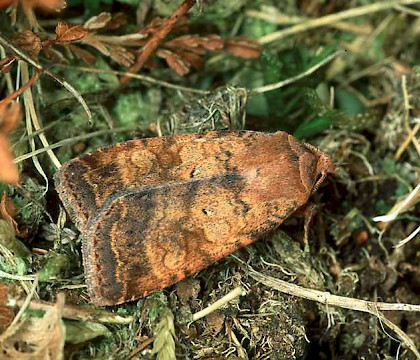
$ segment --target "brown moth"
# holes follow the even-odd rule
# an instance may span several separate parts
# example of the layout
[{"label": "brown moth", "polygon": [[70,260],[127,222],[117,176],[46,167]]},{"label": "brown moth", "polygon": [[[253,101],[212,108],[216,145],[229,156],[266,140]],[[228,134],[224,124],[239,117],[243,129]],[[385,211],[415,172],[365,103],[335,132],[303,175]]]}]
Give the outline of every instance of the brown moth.
[{"label": "brown moth", "polygon": [[249,131],[215,131],[204,134],[191,134],[129,141],[100,149],[69,161],[55,175],[56,188],[69,214],[83,235],[83,258],[88,289],[92,302],[98,305],[113,305],[136,299],[173,284],[198,271],[240,248],[253,242],[282,223],[285,219],[304,206],[310,196],[319,186],[327,174],[334,171],[334,166],[329,156],[311,145],[299,143],[295,138],[283,131],[271,134]]}]

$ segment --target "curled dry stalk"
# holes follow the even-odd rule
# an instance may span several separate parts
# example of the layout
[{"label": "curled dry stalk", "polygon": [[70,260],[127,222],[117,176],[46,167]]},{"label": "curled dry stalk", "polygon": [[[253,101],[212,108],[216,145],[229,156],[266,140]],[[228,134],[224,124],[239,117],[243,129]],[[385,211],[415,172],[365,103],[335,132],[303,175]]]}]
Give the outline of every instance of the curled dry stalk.
[{"label": "curled dry stalk", "polygon": [[[420,353],[417,349],[413,341],[396,325],[387,319],[380,311],[409,311],[420,312],[420,305],[374,302],[340,296],[317,290],[305,288],[276,278],[265,275],[257,271],[248,265],[249,273],[251,277],[265,285],[280,292],[314,301],[328,306],[335,306],[347,309],[365,312],[376,316],[382,322],[394,331],[404,346],[413,352],[417,359],[420,359]],[[242,260],[236,259],[242,263]]]}]

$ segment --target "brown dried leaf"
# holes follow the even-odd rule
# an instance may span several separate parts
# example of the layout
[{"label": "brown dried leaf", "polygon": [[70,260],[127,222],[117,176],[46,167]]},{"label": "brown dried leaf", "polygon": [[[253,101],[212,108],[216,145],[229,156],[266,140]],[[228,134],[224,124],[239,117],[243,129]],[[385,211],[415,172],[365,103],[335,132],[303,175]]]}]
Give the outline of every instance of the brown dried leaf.
[{"label": "brown dried leaf", "polygon": [[0,9],[3,8],[10,6],[12,4],[17,2],[17,0],[0,0]]},{"label": "brown dried leaf", "polygon": [[110,56],[110,52],[108,47],[100,41],[98,40],[93,36],[87,36],[89,37],[85,37],[82,41],[83,44],[86,44],[91,46],[98,50],[101,53],[106,56]]},{"label": "brown dried leaf", "polygon": [[16,56],[12,55],[7,55],[7,56],[0,60],[0,69],[1,73],[5,74],[11,71],[13,65],[17,59],[16,60]]},{"label": "brown dried leaf", "polygon": [[200,39],[200,45],[206,49],[208,50],[215,51],[223,49],[224,45],[224,40],[221,39],[220,36],[213,34],[207,36]]},{"label": "brown dried leaf", "polygon": [[174,39],[174,43],[178,44],[180,46],[191,48],[200,47],[204,48],[208,50],[215,51],[223,49],[224,45],[224,41],[219,36],[214,34],[210,34],[210,35],[203,37],[196,35],[188,35],[179,37]]},{"label": "brown dried leaf", "polygon": [[262,46],[256,41],[245,38],[234,38],[226,40],[225,46],[226,50],[235,56],[242,58],[248,59],[255,58],[260,56],[262,50]]},{"label": "brown dried leaf", "polygon": [[70,43],[69,48],[73,54],[79,58],[87,64],[91,65],[95,63],[96,61],[96,57],[88,51],[81,48]]},{"label": "brown dried leaf", "polygon": [[0,202],[0,217],[9,222],[13,222],[15,220],[13,219],[18,213],[17,209],[12,199],[5,194],[7,193],[3,193],[2,198]]},{"label": "brown dried leaf", "polygon": [[47,48],[46,46],[43,51],[43,56],[44,54],[47,58],[56,62],[61,62],[66,63],[67,61],[67,60],[63,54],[59,51],[51,47]]},{"label": "brown dried leaf", "polygon": [[85,29],[90,30],[96,30],[104,28],[109,22],[112,18],[111,14],[106,12],[103,12],[99,14],[99,15],[91,17],[90,19],[85,22],[84,27]]},{"label": "brown dried leaf", "polygon": [[69,25],[65,22],[60,20],[56,26],[55,31],[57,39],[59,37],[67,31],[68,31],[69,27]]},{"label": "brown dried leaf", "polygon": [[174,51],[181,49],[200,55],[204,55],[206,50],[213,51],[219,51],[223,49],[225,44],[224,40],[217,35],[212,34],[204,37],[197,35],[187,35],[178,37],[165,43],[163,47],[170,49]]},{"label": "brown dried leaf", "polygon": [[1,339],[0,344],[0,352],[4,359],[17,359],[21,360],[38,359],[63,359],[63,353],[65,338],[65,328],[62,321],[61,314],[64,303],[64,295],[59,293],[57,296],[57,301],[54,307],[47,311],[42,319],[30,317],[21,322],[16,329],[9,331],[9,335]]},{"label": "brown dried leaf", "polygon": [[149,35],[154,33],[163,25],[165,20],[164,18],[157,17],[153,19],[152,19],[148,25],[139,30],[139,33],[142,34]]},{"label": "brown dried leaf", "polygon": [[1,165],[0,174],[0,181],[5,183],[16,184],[19,182],[19,174],[17,169],[13,162],[13,156],[10,147],[9,143],[4,135],[0,134],[0,161]]},{"label": "brown dried leaf", "polygon": [[84,37],[89,33],[82,25],[78,25],[70,26],[66,23],[60,20],[55,29],[56,35],[56,40],[59,42],[70,42],[82,39]]},{"label": "brown dried leaf", "polygon": [[21,118],[21,110],[20,103],[16,102],[12,102],[4,107],[0,105],[0,133],[7,134],[13,131],[17,126]]},{"label": "brown dried leaf", "polygon": [[20,104],[16,102],[12,102],[9,106],[0,106],[0,165],[1,163],[0,172],[0,181],[13,184],[17,184],[19,181],[19,174],[17,168],[13,162],[13,157],[8,140],[7,141],[6,135],[16,128],[21,116],[20,108]]},{"label": "brown dried leaf", "polygon": [[3,333],[12,321],[15,315],[13,309],[8,306],[7,307],[8,297],[8,287],[4,284],[0,284],[0,334]]},{"label": "brown dried leaf", "polygon": [[191,52],[185,51],[180,51],[176,53],[179,54],[184,61],[184,62],[188,62],[190,65],[196,69],[198,69],[202,68],[204,64],[204,60],[199,56]]},{"label": "brown dried leaf", "polygon": [[135,58],[133,54],[128,51],[124,47],[116,46],[111,46],[113,47],[109,47],[109,51],[110,55],[111,58],[118,63],[127,67],[131,66],[134,62]]},{"label": "brown dried leaf", "polygon": [[26,237],[27,235],[27,229],[21,231],[19,228],[18,224],[14,219],[14,218],[18,213],[18,212],[12,199],[5,194],[4,192],[1,200],[0,203],[0,218],[6,220],[13,228],[16,235],[20,237]]},{"label": "brown dried leaf", "polygon": [[190,71],[189,64],[184,61],[179,55],[168,50],[157,50],[156,55],[162,58],[166,61],[170,68],[174,70],[178,75],[183,76],[189,73]]},{"label": "brown dried leaf", "polygon": [[21,0],[22,7],[24,11],[31,10],[36,8],[40,8],[44,10],[56,11],[60,11],[66,7],[66,1],[64,0]]},{"label": "brown dried leaf", "polygon": [[29,30],[25,30],[20,32],[19,32],[14,35],[11,41],[14,45],[20,48],[26,52],[30,57],[36,58],[42,49],[42,42],[38,35]]},{"label": "brown dried leaf", "polygon": [[111,19],[106,25],[104,28],[104,29],[109,30],[114,30],[119,28],[123,25],[126,24],[127,21],[125,13],[121,12],[114,14]]}]

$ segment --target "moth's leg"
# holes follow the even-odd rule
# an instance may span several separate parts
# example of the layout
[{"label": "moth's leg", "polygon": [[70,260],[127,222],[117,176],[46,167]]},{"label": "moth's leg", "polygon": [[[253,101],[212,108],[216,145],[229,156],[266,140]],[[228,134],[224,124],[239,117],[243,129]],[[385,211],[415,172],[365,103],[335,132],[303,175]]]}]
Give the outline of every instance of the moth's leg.
[{"label": "moth's leg", "polygon": [[303,239],[305,246],[305,247],[309,245],[309,235],[310,225],[314,216],[316,213],[318,206],[314,203],[308,202],[303,206],[296,211],[293,215],[295,217],[304,218],[304,235]]}]

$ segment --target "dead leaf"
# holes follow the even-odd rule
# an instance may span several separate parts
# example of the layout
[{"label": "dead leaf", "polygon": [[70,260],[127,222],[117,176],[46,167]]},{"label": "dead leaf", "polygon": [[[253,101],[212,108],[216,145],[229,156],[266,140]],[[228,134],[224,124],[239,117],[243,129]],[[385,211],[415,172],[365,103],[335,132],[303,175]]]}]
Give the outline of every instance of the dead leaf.
[{"label": "dead leaf", "polygon": [[120,64],[126,66],[130,66],[134,63],[134,59],[135,59],[134,55],[128,51],[123,47],[119,46],[109,46],[110,57],[115,61]]},{"label": "dead leaf", "polygon": [[85,22],[84,27],[85,29],[90,30],[96,30],[104,28],[112,18],[111,14],[109,13],[103,12],[98,15],[92,17]]},{"label": "dead leaf", "polygon": [[184,62],[188,62],[190,65],[196,69],[198,69],[202,68],[204,64],[204,59],[199,56],[191,52],[185,51],[181,52],[178,52],[184,61]]},{"label": "dead leaf", "polygon": [[126,14],[122,12],[117,12],[119,13],[113,14],[111,19],[106,25],[104,28],[104,29],[109,30],[114,30],[119,28],[127,22],[126,15]]},{"label": "dead leaf", "polygon": [[156,55],[162,58],[166,61],[170,68],[172,68],[178,75],[183,76],[189,73],[190,69],[187,63],[177,54],[171,51],[167,50],[160,50],[156,52]]},{"label": "dead leaf", "polygon": [[1,166],[0,173],[0,181],[5,183],[16,184],[19,182],[19,174],[17,169],[13,162],[13,157],[8,140],[3,134],[0,134],[0,162]]},{"label": "dead leaf", "polygon": [[1,218],[7,221],[14,229],[17,236],[24,237],[28,234],[26,230],[21,231],[18,227],[18,223],[14,220],[14,218],[18,213],[18,212],[12,199],[5,194],[4,192],[1,200],[0,203],[0,218]]},{"label": "dead leaf", "polygon": [[26,10],[31,10],[36,8],[40,8],[44,10],[55,11],[60,11],[66,7],[66,1],[64,0],[20,0],[23,9]]},{"label": "dead leaf", "polygon": [[25,30],[15,34],[11,40],[13,44],[25,51],[29,55],[34,58],[36,58],[42,49],[42,42],[38,35],[29,30]]},{"label": "dead leaf", "polygon": [[4,8],[9,6],[14,3],[16,3],[16,0],[0,0],[0,8]]},{"label": "dead leaf", "polygon": [[13,65],[17,59],[15,55],[7,55],[2,59],[0,61],[0,70],[2,74],[7,73],[11,71]]},{"label": "dead leaf", "polygon": [[0,284],[0,334],[3,333],[12,321],[15,315],[14,310],[8,306],[7,307],[8,295],[8,287],[4,284]]},{"label": "dead leaf", "polygon": [[1,101],[0,102],[0,133],[7,134],[13,131],[17,126],[20,120],[21,116],[21,112],[20,103],[14,102],[7,104],[3,105]]},{"label": "dead leaf", "polygon": [[19,181],[19,174],[17,168],[13,162],[13,156],[6,135],[15,129],[21,117],[20,104],[16,102],[10,103],[12,104],[0,106],[0,165],[1,163],[0,172],[0,181],[13,184],[17,184]]},{"label": "dead leaf", "polygon": [[72,53],[86,63],[90,65],[95,63],[96,61],[96,56],[95,56],[88,51],[81,48],[72,44],[70,44],[69,47]]},{"label": "dead leaf", "polygon": [[63,359],[63,353],[65,338],[65,329],[62,319],[61,314],[64,303],[64,295],[59,292],[55,306],[48,310],[42,318],[38,318],[30,317],[17,324],[15,329],[7,329],[3,336],[0,335],[0,352],[2,355],[2,359],[18,360],[42,359],[48,360]]},{"label": "dead leaf", "polygon": [[5,220],[12,226],[15,231],[16,236],[24,237],[28,234],[26,230],[21,231],[19,230],[19,226],[15,219],[14,218],[18,213],[15,204],[11,198],[6,195],[6,193],[3,193],[0,204],[0,218]]},{"label": "dead leaf", "polygon": [[106,56],[110,56],[110,53],[108,47],[104,44],[98,40],[93,36],[86,36],[81,42],[84,44],[89,45],[93,47],[101,53]]},{"label": "dead leaf", "polygon": [[226,50],[232,54],[237,57],[248,59],[259,57],[261,53],[262,49],[261,45],[257,42],[246,38],[234,38],[226,40]]},{"label": "dead leaf", "polygon": [[63,43],[66,42],[70,42],[82,39],[84,37],[90,33],[81,25],[70,25],[63,21],[59,21],[57,25],[55,30],[56,36],[56,41]]}]

